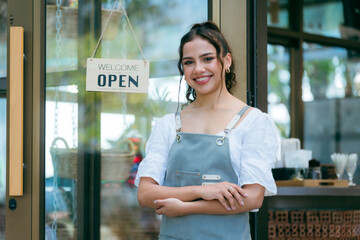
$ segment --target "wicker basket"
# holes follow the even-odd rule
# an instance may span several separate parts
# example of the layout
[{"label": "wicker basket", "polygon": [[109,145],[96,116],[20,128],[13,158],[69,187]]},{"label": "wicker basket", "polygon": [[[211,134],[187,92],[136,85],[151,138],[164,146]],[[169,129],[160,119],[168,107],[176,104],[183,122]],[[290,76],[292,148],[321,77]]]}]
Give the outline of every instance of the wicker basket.
[{"label": "wicker basket", "polygon": [[[120,181],[128,179],[135,155],[135,146],[133,142],[129,140],[123,140],[119,142],[118,146],[124,144],[128,144],[129,148],[129,151],[113,150],[102,150],[101,155],[101,180],[106,181]],[[69,148],[67,143],[65,139],[59,137],[54,139],[51,146],[50,151],[52,158],[53,165],[58,177],[62,178],[73,179],[77,179],[77,153],[76,149]],[[66,148],[57,148],[55,144],[59,141],[63,142]]]}]

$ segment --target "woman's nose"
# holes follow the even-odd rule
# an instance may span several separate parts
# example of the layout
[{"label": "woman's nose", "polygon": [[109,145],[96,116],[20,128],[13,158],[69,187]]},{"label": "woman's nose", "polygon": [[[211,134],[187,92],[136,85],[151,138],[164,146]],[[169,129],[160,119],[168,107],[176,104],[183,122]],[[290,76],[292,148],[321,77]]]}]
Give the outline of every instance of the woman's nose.
[{"label": "woman's nose", "polygon": [[200,73],[205,71],[203,70],[205,70],[203,65],[201,63],[197,63],[194,70],[195,73]]}]

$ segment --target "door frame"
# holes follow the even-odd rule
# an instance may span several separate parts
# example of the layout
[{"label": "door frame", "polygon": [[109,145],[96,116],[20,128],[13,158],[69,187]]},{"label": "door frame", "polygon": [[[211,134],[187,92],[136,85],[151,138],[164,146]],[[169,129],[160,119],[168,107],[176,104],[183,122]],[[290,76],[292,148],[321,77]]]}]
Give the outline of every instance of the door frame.
[{"label": "door frame", "polygon": [[[17,205],[15,210],[6,209],[6,239],[43,239],[40,233],[45,224],[44,221],[44,209],[40,206],[44,206],[44,141],[43,143],[45,129],[44,106],[45,58],[45,48],[43,47],[45,43],[45,0],[35,0],[31,1],[21,0],[13,0],[7,2],[7,33],[12,26],[20,26],[24,28],[24,74],[23,78],[24,84],[24,123],[23,142],[18,143],[23,145],[23,196],[19,196],[13,197],[9,196],[9,148],[7,145],[7,170],[6,203],[11,199],[16,199]],[[8,46],[7,73],[7,99],[9,99],[9,48]],[[9,120],[9,114],[10,104],[7,100],[7,120]],[[7,127],[7,142],[9,142],[9,127]],[[6,41],[10,44],[9,33]]]}]

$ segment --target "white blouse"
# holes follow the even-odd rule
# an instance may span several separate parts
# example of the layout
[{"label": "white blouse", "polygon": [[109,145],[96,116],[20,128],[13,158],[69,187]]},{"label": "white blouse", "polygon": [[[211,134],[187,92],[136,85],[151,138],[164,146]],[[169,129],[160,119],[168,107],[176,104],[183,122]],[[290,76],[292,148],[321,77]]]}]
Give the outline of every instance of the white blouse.
[{"label": "white blouse", "polygon": [[[241,186],[248,184],[259,184],[265,187],[265,196],[276,195],[277,189],[272,174],[271,170],[274,166],[278,147],[278,139],[275,125],[269,115],[260,111],[259,109],[253,108],[247,115],[227,136],[229,138],[231,162],[238,177],[238,185]],[[138,186],[141,177],[151,177],[160,185],[164,184],[166,164],[170,148],[174,141],[176,136],[175,114],[168,114],[157,120],[146,146],[146,156],[140,164],[135,181],[135,185]],[[222,136],[223,132],[218,135]]]}]

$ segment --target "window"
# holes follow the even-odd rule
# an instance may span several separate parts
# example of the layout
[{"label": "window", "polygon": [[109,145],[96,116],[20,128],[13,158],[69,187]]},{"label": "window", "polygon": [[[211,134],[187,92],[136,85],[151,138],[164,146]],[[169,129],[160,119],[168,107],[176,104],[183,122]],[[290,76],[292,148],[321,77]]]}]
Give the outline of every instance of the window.
[{"label": "window", "polygon": [[289,15],[288,6],[289,8],[288,0],[269,0],[267,3],[268,12],[267,15],[267,21],[269,26],[284,28],[288,28],[289,26]]},{"label": "window", "polygon": [[279,130],[280,130],[281,136],[285,138],[290,137],[290,63],[289,52],[288,48],[280,45],[276,45],[268,44],[268,53],[269,55],[267,67],[268,71],[268,112],[274,120]]},{"label": "window", "polygon": [[[358,13],[360,9],[360,2],[355,0],[342,1],[330,0],[303,0],[290,2],[288,20],[291,24],[288,30],[284,25],[275,25],[268,21],[268,95],[269,113],[274,119],[283,137],[295,137],[301,140],[303,148],[312,150],[313,157],[323,163],[331,163],[330,155],[335,152],[344,153],[360,153],[360,124],[358,120],[360,116],[360,46],[358,42],[360,38],[360,18]],[[276,118],[283,113],[281,109],[274,110],[274,103],[286,105],[289,113],[289,135],[284,134],[284,131]],[[280,101],[279,93],[279,89],[290,89],[287,99],[288,103]],[[280,77],[280,71],[287,71],[286,75],[290,85]],[[356,171],[354,180],[358,185],[360,182],[360,171]],[[282,1],[268,0],[268,4],[276,4],[281,5]],[[269,7],[268,14],[274,14]],[[277,97],[273,95],[277,92]],[[278,54],[283,52],[287,54]]]}]

